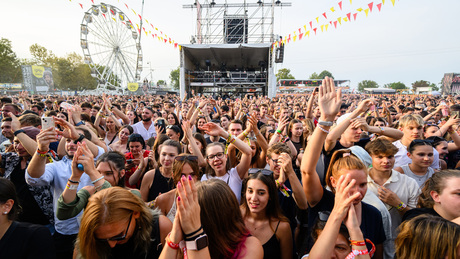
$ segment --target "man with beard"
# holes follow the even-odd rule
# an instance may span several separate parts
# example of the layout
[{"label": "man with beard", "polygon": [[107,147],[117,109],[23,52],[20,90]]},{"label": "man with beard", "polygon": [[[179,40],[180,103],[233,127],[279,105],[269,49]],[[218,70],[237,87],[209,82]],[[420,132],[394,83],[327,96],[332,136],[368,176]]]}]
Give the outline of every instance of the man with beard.
[{"label": "man with beard", "polygon": [[[50,186],[53,192],[53,206],[56,206],[57,200],[65,188],[73,188],[76,186],[78,190],[92,183],[88,175],[84,174],[78,183],[69,179],[72,175],[71,168],[72,160],[77,148],[78,142],[84,141],[93,154],[96,160],[105,150],[91,142],[91,135],[89,131],[82,127],[76,128],[67,121],[54,117],[55,122],[65,129],[61,132],[57,131],[53,128],[44,129],[36,136],[38,148],[31,160],[25,174],[26,182],[32,186]],[[57,254],[57,258],[72,258],[73,250],[73,246],[79,229],[79,225],[77,221],[78,216],[67,220],[60,220],[55,217],[55,227],[56,231],[53,236]],[[47,161],[51,161],[48,153],[50,152],[49,145],[53,142],[57,141],[57,134],[62,134],[60,146],[64,145],[66,156],[60,161],[50,163],[46,164]]]},{"label": "man with beard", "polygon": [[143,138],[146,142],[149,138],[157,136],[154,124],[152,118],[154,114],[153,108],[149,107],[144,107],[141,115],[142,121],[139,122],[133,125],[132,126],[134,130],[134,133],[140,134]]}]

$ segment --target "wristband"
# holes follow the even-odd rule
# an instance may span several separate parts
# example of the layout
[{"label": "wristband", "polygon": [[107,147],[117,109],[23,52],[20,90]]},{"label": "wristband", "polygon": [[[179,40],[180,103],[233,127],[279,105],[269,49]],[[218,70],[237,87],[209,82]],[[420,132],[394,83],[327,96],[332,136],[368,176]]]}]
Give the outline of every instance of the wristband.
[{"label": "wristband", "polygon": [[13,133],[14,135],[15,136],[16,136],[21,133],[25,133],[26,132],[22,129],[20,129],[18,130]]},{"label": "wristband", "polygon": [[396,207],[398,211],[401,211],[403,210],[408,206],[405,204],[401,201],[397,207]]},{"label": "wristband", "polygon": [[97,182],[105,178],[103,177],[105,176],[101,176],[101,177],[91,182],[93,185]]},{"label": "wristband", "polygon": [[228,135],[228,136],[226,140],[228,141],[226,142],[231,142],[232,138],[232,136],[229,132]]},{"label": "wristband", "polygon": [[179,249],[179,244],[175,243],[173,243],[170,239],[170,234],[172,233],[169,233],[166,238],[167,239],[165,239],[169,247],[175,250]]},{"label": "wristband", "polygon": [[39,154],[45,155],[49,152],[47,151],[40,151],[37,147],[37,151],[35,151]]},{"label": "wristband", "polygon": [[365,240],[360,241],[350,240],[350,244],[353,246],[365,246],[366,244],[365,245]]},{"label": "wristband", "polygon": [[77,190],[78,189],[78,185],[72,185],[68,183],[67,182],[66,189],[73,190]]},{"label": "wristband", "polygon": [[281,135],[282,135],[282,134],[281,130],[277,129],[276,132],[277,133]]},{"label": "wristband", "polygon": [[318,123],[319,125],[326,126],[333,126],[333,121],[325,121],[319,120]]}]

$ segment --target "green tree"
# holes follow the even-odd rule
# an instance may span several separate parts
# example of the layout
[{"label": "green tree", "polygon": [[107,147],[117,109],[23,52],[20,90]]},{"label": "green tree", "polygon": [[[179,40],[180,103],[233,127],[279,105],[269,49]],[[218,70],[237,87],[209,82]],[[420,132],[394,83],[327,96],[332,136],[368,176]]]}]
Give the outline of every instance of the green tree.
[{"label": "green tree", "polygon": [[277,74],[276,75],[277,81],[281,80],[282,79],[295,79],[295,77],[291,74],[291,70],[287,68],[281,68],[283,69],[279,69]]},{"label": "green tree", "polygon": [[407,89],[406,85],[404,83],[400,82],[392,82],[394,83],[389,83],[383,86],[386,88],[395,89],[395,90],[402,89]]},{"label": "green tree", "polygon": [[32,56],[31,64],[34,65],[45,66],[52,67],[57,63],[55,63],[57,60],[55,55],[44,47],[37,44],[34,44],[29,47],[29,50]]},{"label": "green tree", "polygon": [[379,86],[377,82],[370,80],[365,80],[361,81],[358,85],[358,91],[363,92],[364,90],[364,88],[378,88]]},{"label": "green tree", "polygon": [[326,70],[324,70],[319,74],[319,78],[316,79],[323,79],[327,76],[334,79],[333,74]]},{"label": "green tree", "polygon": [[0,42],[0,83],[17,83],[22,81],[20,65],[20,62],[16,55],[12,49],[12,44],[10,40],[1,37]]},{"label": "green tree", "polygon": [[310,79],[319,79],[320,78],[318,74],[315,72],[311,74],[309,78]]},{"label": "green tree", "polygon": [[432,91],[439,91],[440,89],[435,83],[431,83],[430,86]]},{"label": "green tree", "polygon": [[166,81],[162,80],[158,80],[157,82],[157,86],[161,86],[166,85]]},{"label": "green tree", "polygon": [[424,87],[429,87],[430,85],[431,84],[427,81],[423,80],[418,80],[420,81],[417,81],[413,83],[412,84],[413,91],[416,92],[417,88]]},{"label": "green tree", "polygon": [[180,69],[178,66],[178,68],[171,71],[170,74],[170,79],[172,87],[176,89],[179,89],[179,85]]}]

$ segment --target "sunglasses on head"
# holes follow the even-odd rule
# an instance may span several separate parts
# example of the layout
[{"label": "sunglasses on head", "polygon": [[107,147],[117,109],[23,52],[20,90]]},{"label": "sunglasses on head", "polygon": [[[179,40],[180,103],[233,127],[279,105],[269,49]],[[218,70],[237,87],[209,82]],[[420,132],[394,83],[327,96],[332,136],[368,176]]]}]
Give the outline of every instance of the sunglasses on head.
[{"label": "sunglasses on head", "polygon": [[271,176],[273,175],[273,171],[266,169],[252,168],[250,169],[249,169],[248,173],[249,175],[254,174],[256,174],[260,172],[261,173],[266,176]]},{"label": "sunglasses on head", "polygon": [[186,161],[184,160],[195,161],[199,159],[197,158],[199,157],[190,155],[188,156],[177,156],[176,155],[175,160],[180,161]]}]

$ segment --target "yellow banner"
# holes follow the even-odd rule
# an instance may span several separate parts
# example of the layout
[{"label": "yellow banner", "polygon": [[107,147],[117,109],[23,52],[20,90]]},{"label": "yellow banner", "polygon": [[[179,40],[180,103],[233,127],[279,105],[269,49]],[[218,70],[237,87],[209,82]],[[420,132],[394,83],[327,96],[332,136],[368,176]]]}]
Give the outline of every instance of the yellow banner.
[{"label": "yellow banner", "polygon": [[42,78],[43,76],[44,71],[44,67],[42,66],[32,66],[32,71],[33,75],[37,78]]},{"label": "yellow banner", "polygon": [[132,92],[134,92],[138,90],[139,86],[139,84],[137,83],[128,83],[128,90]]}]

